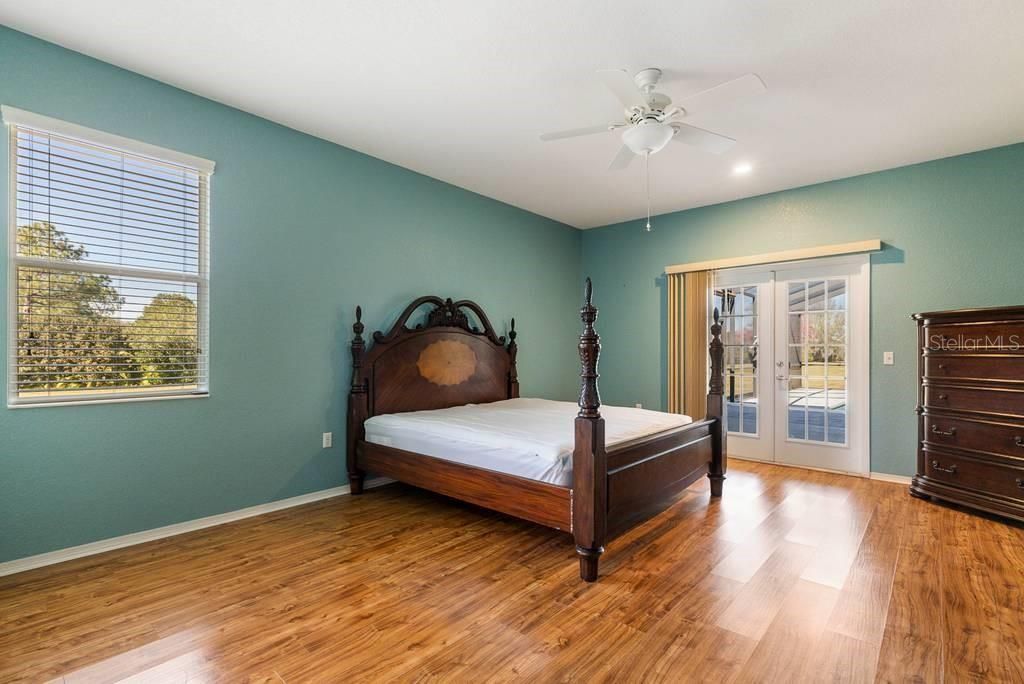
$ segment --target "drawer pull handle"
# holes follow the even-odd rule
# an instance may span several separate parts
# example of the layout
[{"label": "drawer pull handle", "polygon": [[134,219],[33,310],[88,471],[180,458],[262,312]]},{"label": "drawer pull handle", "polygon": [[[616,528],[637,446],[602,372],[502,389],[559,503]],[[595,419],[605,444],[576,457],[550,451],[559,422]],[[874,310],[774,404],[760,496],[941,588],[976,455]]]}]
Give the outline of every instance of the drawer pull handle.
[{"label": "drawer pull handle", "polygon": [[1015,436],[1015,446],[1020,447],[1024,448],[1024,437],[1019,436]]},{"label": "drawer pull handle", "polygon": [[937,367],[940,370],[944,370],[946,367],[947,366],[943,363],[939,363],[938,362]]},{"label": "drawer pull handle", "polygon": [[945,431],[940,430],[937,425],[932,425],[931,432],[934,434],[944,436],[956,436],[956,428],[952,426],[949,430]]},{"label": "drawer pull handle", "polygon": [[[937,460],[933,460],[931,463],[933,470],[935,470],[951,474],[956,474],[958,469],[958,468],[955,464],[945,468],[941,466]],[[1020,482],[1018,479],[1018,483]]]},{"label": "drawer pull handle", "polygon": [[940,401],[944,401],[948,399],[948,395],[946,394],[939,394],[936,398]]},{"label": "drawer pull handle", "polygon": [[1018,488],[1024,489],[1024,479],[1018,478],[1015,481]]}]

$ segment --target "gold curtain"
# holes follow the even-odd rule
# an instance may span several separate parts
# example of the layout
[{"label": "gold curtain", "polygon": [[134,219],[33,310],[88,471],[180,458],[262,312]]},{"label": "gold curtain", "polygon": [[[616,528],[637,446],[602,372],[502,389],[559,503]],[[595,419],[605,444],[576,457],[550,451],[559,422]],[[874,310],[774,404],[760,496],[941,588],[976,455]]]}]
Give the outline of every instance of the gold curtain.
[{"label": "gold curtain", "polygon": [[685,414],[697,419],[706,416],[706,396],[708,384],[708,296],[710,281],[710,271],[696,271],[683,274],[668,274],[668,412]]},{"label": "gold curtain", "polygon": [[681,414],[684,400],[683,353],[683,317],[684,313],[683,302],[683,274],[669,274],[667,277],[668,289],[667,318],[668,323],[667,336],[668,351],[667,355],[668,365],[668,412]]}]

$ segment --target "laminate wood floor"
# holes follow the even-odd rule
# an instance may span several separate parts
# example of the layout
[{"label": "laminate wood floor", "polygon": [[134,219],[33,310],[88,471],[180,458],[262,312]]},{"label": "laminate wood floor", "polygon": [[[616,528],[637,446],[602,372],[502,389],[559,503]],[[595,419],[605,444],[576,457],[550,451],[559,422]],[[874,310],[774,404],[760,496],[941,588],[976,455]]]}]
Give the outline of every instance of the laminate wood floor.
[{"label": "laminate wood floor", "polygon": [[1024,528],[910,498],[904,486],[790,468],[732,461],[723,500],[709,502],[706,480],[691,487],[671,508],[609,544],[596,585],[580,583],[570,537],[398,485],[368,491],[363,497],[343,497],[0,579],[0,681],[113,681],[204,682],[492,681],[935,682],[1024,682]]}]

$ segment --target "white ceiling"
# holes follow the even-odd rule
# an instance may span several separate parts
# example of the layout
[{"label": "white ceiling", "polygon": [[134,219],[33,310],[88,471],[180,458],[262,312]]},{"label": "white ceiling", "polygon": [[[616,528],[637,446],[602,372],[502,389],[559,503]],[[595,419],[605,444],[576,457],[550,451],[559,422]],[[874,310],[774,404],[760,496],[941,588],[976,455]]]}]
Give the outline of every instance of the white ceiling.
[{"label": "white ceiling", "polygon": [[[651,159],[654,213],[705,205],[1024,140],[1024,2],[1017,0],[655,0],[613,3],[606,0],[305,0],[135,0],[0,0],[0,21],[22,31],[357,150],[578,227],[593,227],[644,215],[642,163],[620,173],[605,170],[620,144],[616,133],[545,143],[537,139],[542,132],[602,123],[621,117],[621,107],[592,75],[597,68],[661,66],[672,79],[662,89],[677,98],[747,72],[757,72],[768,85],[769,93],[732,110],[699,113],[686,122],[733,136],[740,144],[721,157],[674,143]],[[743,159],[757,167],[749,177],[732,177],[729,169]]]}]

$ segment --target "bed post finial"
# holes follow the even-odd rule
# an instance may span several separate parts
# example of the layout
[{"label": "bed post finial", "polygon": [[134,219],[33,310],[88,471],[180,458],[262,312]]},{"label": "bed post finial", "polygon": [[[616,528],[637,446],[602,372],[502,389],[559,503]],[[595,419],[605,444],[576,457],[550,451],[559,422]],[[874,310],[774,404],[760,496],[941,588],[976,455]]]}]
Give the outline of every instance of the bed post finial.
[{"label": "bed post finial", "polygon": [[708,475],[710,482],[711,496],[721,497],[726,469],[726,429],[724,416],[724,346],[721,337],[722,328],[718,308],[713,309],[713,322],[710,328],[710,341],[709,345],[710,363],[709,389],[707,397],[707,418],[716,420],[712,433],[712,459],[710,463]]},{"label": "bed post finial", "polygon": [[362,374],[362,361],[365,348],[365,342],[362,336],[364,326],[361,320],[362,315],[361,306],[356,306],[356,319],[352,327],[354,335],[351,345],[352,363],[352,379],[348,409],[348,422],[346,435],[347,445],[346,459],[351,494],[362,494],[365,473],[357,466],[356,444],[364,437],[364,422],[369,416],[367,386]]},{"label": "bed post finial", "polygon": [[724,347],[721,337],[720,315],[717,306],[713,311],[713,322],[710,328],[711,340],[709,346],[711,361],[709,387],[709,395],[724,395]]},{"label": "bed post finial", "polygon": [[361,320],[362,313],[361,306],[357,305],[356,310],[356,320],[352,327],[354,337],[351,346],[351,350],[353,362],[353,391],[357,391],[357,386],[358,372],[361,367],[362,356],[365,349],[365,342],[362,336],[364,330],[364,326]]},{"label": "bed post finial", "polygon": [[517,352],[518,348],[516,343],[517,333],[515,329],[515,319],[514,316],[511,320],[510,329],[508,335],[509,341],[507,349],[509,358],[508,398],[519,398],[519,387],[517,369]]},{"label": "bed post finial", "polygon": [[585,287],[585,304],[580,310],[581,319],[584,325],[584,329],[580,337],[578,348],[581,361],[581,388],[578,404],[580,408],[578,415],[585,418],[599,418],[600,398],[597,381],[599,376],[597,369],[600,351],[600,337],[593,326],[598,314],[598,309],[592,305],[592,286],[591,279],[587,277]]},{"label": "bed post finial", "polygon": [[584,306],[579,310],[584,326],[578,345],[581,362],[581,386],[578,415],[575,421],[575,436],[573,457],[572,527],[580,568],[580,576],[585,581],[592,582],[597,579],[599,560],[603,552],[607,528],[607,455],[605,445],[605,423],[600,414],[600,398],[597,385],[598,375],[597,369],[600,350],[600,339],[594,327],[598,311],[592,304],[592,281],[587,277],[584,294]]}]

